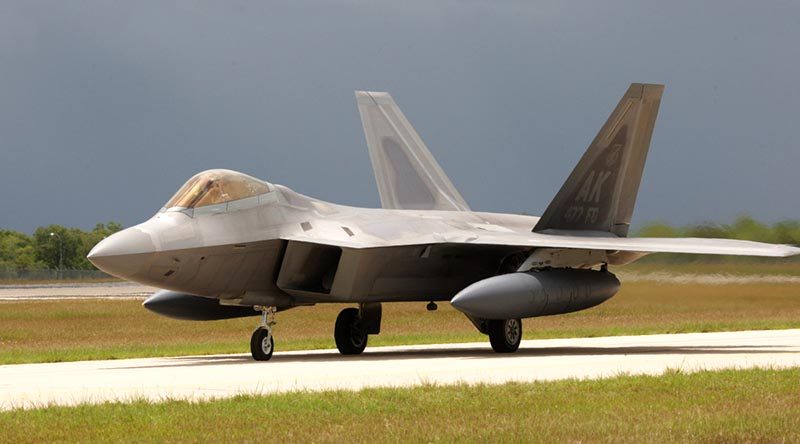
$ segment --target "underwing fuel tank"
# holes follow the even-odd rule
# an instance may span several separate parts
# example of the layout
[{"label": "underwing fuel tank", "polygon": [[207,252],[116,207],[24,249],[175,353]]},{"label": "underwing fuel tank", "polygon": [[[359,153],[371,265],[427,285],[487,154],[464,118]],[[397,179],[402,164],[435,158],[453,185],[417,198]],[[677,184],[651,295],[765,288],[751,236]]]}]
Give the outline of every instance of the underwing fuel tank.
[{"label": "underwing fuel tank", "polygon": [[450,302],[455,308],[471,317],[485,319],[504,319],[525,318],[561,314],[582,310],[598,305],[615,295],[621,285],[614,274],[604,271],[569,269],[552,269],[539,271],[519,272],[495,276],[477,282],[460,291]]},{"label": "underwing fuel tank", "polygon": [[176,319],[201,321],[208,320],[217,320],[260,315],[260,312],[249,306],[234,306],[220,305],[217,299],[202,297],[165,290],[160,290],[144,301],[143,306],[147,309],[160,315]]}]

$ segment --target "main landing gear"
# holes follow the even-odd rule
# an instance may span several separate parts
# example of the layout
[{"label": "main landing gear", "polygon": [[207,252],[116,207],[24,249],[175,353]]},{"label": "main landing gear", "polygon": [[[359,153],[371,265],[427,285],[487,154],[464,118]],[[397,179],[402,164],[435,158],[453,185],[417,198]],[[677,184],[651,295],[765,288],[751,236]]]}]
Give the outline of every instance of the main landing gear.
[{"label": "main landing gear", "polygon": [[489,320],[487,323],[487,331],[492,349],[498,353],[513,353],[518,349],[522,338],[522,323],[520,319],[507,319],[505,320]]},{"label": "main landing gear", "polygon": [[379,334],[382,312],[381,303],[361,303],[358,309],[354,308],[347,308],[342,310],[336,319],[334,331],[334,337],[337,348],[342,355],[357,355],[362,353],[367,345],[369,334]]},{"label": "main landing gear", "polygon": [[261,323],[252,334],[250,344],[251,353],[255,361],[266,361],[270,360],[273,354],[274,346],[274,340],[272,334],[272,326],[275,325],[274,315],[276,311],[275,307],[260,307],[262,314],[261,319]]},{"label": "main landing gear", "polygon": [[467,317],[480,332],[489,336],[491,346],[494,351],[498,353],[512,353],[518,350],[522,337],[522,323],[520,319],[491,320],[471,317],[468,314]]},{"label": "main landing gear", "polygon": [[334,330],[334,337],[337,348],[342,355],[356,355],[362,353],[366,347],[368,340],[368,335],[362,326],[359,317],[359,310],[355,308],[348,308],[341,311],[337,317]]}]

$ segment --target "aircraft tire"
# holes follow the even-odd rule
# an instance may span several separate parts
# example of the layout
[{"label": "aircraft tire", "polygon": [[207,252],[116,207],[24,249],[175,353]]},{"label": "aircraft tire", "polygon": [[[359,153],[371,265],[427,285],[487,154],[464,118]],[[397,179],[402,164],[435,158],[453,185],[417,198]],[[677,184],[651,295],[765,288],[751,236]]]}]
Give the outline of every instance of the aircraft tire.
[{"label": "aircraft tire", "polygon": [[359,310],[355,308],[346,308],[339,313],[336,320],[334,331],[334,337],[337,348],[342,355],[357,355],[362,353],[366,347],[368,339],[368,335],[360,326]]},{"label": "aircraft tire", "polygon": [[504,320],[492,320],[488,321],[488,333],[491,345],[493,350],[498,353],[512,353],[518,350],[522,337],[522,323],[520,319],[508,319]]},{"label": "aircraft tire", "polygon": [[250,346],[252,357],[257,361],[266,361],[270,360],[273,354],[274,346],[274,340],[269,330],[265,328],[259,327],[253,333],[251,337]]}]

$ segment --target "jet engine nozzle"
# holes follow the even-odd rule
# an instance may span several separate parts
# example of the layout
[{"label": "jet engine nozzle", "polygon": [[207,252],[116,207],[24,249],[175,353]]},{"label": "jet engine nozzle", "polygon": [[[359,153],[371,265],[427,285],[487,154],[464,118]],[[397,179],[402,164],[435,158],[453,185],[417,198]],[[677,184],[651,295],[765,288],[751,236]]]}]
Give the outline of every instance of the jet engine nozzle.
[{"label": "jet engine nozzle", "polygon": [[479,281],[463,289],[451,300],[451,304],[460,311],[472,317],[484,319],[505,319],[524,318],[559,314],[577,311],[592,307],[601,303],[615,295],[619,289],[620,283],[614,274],[604,271],[569,269],[556,269],[540,271],[511,273],[492,277]]}]

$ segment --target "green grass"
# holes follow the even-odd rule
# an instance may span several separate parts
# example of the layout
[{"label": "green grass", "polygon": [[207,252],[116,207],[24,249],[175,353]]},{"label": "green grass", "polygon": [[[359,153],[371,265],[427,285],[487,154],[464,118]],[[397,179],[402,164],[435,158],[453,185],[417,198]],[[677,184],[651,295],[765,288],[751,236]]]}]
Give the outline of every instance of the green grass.
[{"label": "green grass", "polygon": [[[203,354],[248,352],[249,335],[257,323],[257,318],[207,322],[178,321],[161,317],[144,310],[138,300],[69,300],[56,301],[0,302],[0,364]],[[525,338],[589,337],[614,335],[800,328],[800,284],[736,284],[714,285],[632,282],[624,285],[621,293],[599,307],[572,314],[524,320]],[[486,341],[462,315],[447,304],[441,304],[437,312],[426,312],[424,303],[385,303],[381,335],[370,337],[370,346],[389,345]],[[336,315],[343,305],[323,304],[279,313],[275,333],[277,350],[296,350],[334,347],[332,332]]]},{"label": "green grass", "polygon": [[241,396],[230,399],[195,403],[182,401],[114,403],[0,412],[3,442],[253,442],[266,440],[278,442],[453,442],[800,442],[800,369],[727,371],[686,374],[671,371],[660,377],[626,376],[603,380],[515,383],[493,386],[423,386],[407,389],[378,388],[354,392],[300,392],[262,396]]}]

